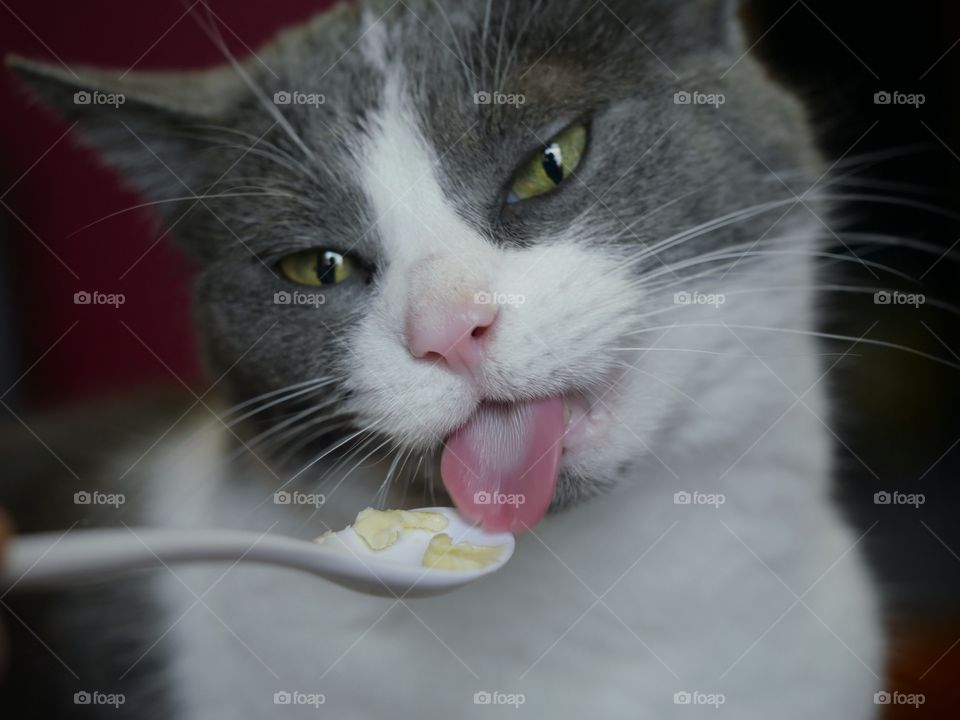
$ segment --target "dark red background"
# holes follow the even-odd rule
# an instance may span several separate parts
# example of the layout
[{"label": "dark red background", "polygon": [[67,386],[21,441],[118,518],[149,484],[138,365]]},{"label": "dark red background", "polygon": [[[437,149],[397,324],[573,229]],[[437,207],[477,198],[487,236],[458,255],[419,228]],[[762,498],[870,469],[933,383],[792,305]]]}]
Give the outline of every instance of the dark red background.
[{"label": "dark red background", "polygon": [[[154,215],[149,208],[124,213],[82,230],[87,224],[145,201],[123,185],[117,174],[99,164],[96,153],[78,145],[72,133],[50,149],[68,126],[48,111],[31,103],[9,71],[3,70],[0,85],[0,197],[9,208],[0,208],[7,215],[15,317],[19,317],[19,361],[25,369],[49,350],[16,388],[22,401],[46,405],[80,399],[149,382],[176,382],[170,371],[192,385],[202,382],[189,317],[189,265],[166,238],[149,249],[163,231],[155,230]],[[281,29],[331,5],[330,0],[276,0],[244,3],[209,0],[191,6],[174,0],[102,0],[80,3],[63,0],[1,0],[0,5],[0,54],[16,53],[46,61],[141,69],[193,68],[224,60],[198,23],[219,22],[222,35],[233,53],[242,56]],[[79,290],[125,293],[127,303],[118,310],[73,304],[73,294]],[[50,351],[50,347],[76,321],[80,322]],[[138,264],[121,281],[120,276],[143,255]]]}]

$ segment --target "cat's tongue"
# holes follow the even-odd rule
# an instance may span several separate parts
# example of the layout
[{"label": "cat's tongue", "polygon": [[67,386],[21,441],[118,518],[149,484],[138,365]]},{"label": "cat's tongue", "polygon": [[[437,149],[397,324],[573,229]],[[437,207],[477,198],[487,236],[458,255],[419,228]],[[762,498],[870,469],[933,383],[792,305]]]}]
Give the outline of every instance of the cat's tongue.
[{"label": "cat's tongue", "polygon": [[537,524],[546,513],[557,481],[565,423],[563,401],[560,396],[531,402],[481,405],[471,419],[447,439],[441,459],[441,472],[444,485],[460,512],[469,519],[480,522],[486,530],[518,532]]}]

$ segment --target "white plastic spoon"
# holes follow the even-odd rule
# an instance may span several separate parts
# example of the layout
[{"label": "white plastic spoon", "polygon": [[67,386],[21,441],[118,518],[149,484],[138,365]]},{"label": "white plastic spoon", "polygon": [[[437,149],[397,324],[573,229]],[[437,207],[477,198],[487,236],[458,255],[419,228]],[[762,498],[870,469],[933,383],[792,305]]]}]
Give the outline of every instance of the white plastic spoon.
[{"label": "white plastic spoon", "polygon": [[88,529],[20,536],[11,541],[6,564],[0,575],[0,589],[4,593],[56,587],[108,577],[123,572],[185,562],[256,562],[303,570],[359,592],[384,596],[424,597],[446,593],[499,570],[511,557],[515,547],[514,536],[508,533],[489,533],[464,521],[454,509],[434,507],[421,510],[443,514],[450,522],[443,531],[456,543],[462,542],[502,548],[496,563],[475,570],[451,570],[423,567],[422,558],[429,542],[437,533],[421,530],[404,531],[396,543],[382,551],[372,551],[350,526],[326,537],[321,543],[246,531],[139,528]]}]

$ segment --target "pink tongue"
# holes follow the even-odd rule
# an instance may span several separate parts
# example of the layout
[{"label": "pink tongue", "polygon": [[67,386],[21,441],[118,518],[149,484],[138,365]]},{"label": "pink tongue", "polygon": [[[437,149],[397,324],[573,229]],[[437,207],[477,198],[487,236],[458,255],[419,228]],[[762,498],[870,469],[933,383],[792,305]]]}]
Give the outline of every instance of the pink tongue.
[{"label": "pink tongue", "polygon": [[522,531],[537,524],[544,516],[552,498],[558,475],[565,421],[562,398],[556,397],[533,402],[481,405],[471,419],[447,439],[441,460],[441,472],[444,485],[461,513],[471,520],[478,521],[489,531]]}]

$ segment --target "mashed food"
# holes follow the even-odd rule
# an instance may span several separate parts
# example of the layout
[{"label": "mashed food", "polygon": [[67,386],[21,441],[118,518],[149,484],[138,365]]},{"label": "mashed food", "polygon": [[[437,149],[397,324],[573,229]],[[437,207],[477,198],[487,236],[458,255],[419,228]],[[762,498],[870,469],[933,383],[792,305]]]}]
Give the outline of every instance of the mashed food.
[{"label": "mashed food", "polygon": [[465,542],[453,544],[451,537],[444,532],[433,537],[424,555],[422,562],[423,567],[451,570],[470,570],[481,569],[497,562],[500,555],[500,546],[480,546]]},{"label": "mashed food", "polygon": [[422,511],[393,510],[383,511],[367,508],[359,513],[352,527],[358,536],[374,551],[384,550],[397,542],[401,533],[406,530],[423,530],[431,532],[438,532],[447,528],[449,522],[445,516],[439,513]]}]

